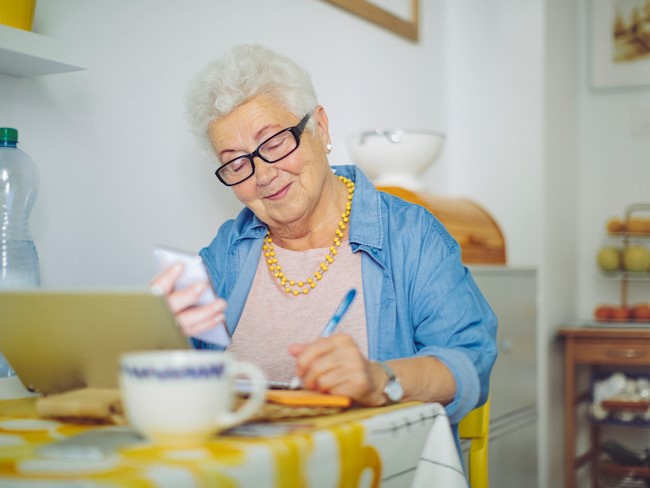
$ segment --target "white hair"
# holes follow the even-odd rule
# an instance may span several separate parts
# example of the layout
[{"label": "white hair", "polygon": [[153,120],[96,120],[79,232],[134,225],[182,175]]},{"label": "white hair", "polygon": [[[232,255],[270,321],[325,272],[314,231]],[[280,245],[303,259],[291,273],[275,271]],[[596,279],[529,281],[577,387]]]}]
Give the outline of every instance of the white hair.
[{"label": "white hair", "polygon": [[[211,148],[208,132],[208,127],[211,122],[227,115],[242,104],[259,95],[268,95],[300,119],[317,105],[317,97],[309,76],[306,70],[287,57],[259,45],[239,45],[232,48],[221,58],[211,61],[197,74],[188,87],[186,102],[188,120],[191,130],[207,147]],[[313,128],[313,118],[307,126]]]}]

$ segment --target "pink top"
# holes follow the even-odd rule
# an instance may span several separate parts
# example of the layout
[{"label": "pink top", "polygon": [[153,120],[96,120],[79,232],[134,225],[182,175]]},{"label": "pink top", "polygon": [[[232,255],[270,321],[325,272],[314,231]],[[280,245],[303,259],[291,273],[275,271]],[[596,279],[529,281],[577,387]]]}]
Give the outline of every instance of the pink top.
[{"label": "pink top", "polygon": [[[368,345],[361,274],[361,254],[352,252],[348,241],[344,241],[328,270],[315,288],[306,295],[295,296],[282,290],[279,282],[270,272],[263,254],[261,254],[253,284],[228,350],[236,355],[238,359],[256,364],[264,370],[269,380],[290,381],[295,375],[295,361],[288,351],[289,344],[311,342],[319,336],[347,292],[356,287],[357,295],[334,333],[348,333],[357,344],[363,354],[367,357]],[[284,249],[274,244],[277,259],[287,277],[296,281],[304,281],[316,271],[328,252],[328,248],[314,249],[302,252]]]}]

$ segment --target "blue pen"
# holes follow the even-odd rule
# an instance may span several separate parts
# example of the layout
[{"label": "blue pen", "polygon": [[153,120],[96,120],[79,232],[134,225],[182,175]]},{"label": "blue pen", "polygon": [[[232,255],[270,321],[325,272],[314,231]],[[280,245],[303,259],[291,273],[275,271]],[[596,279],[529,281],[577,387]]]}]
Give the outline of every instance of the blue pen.
[{"label": "blue pen", "polygon": [[[327,337],[332,334],[334,330],[340,322],[345,313],[346,313],[356,294],[356,289],[353,288],[349,290],[326,326],[321,333],[320,337]],[[302,381],[298,376],[292,378],[288,385],[288,389],[298,389],[302,388]]]},{"label": "blue pen", "polygon": [[335,328],[337,327],[356,295],[356,289],[353,288],[347,292],[343,300],[326,326],[322,332],[320,337],[326,337],[332,334]]}]

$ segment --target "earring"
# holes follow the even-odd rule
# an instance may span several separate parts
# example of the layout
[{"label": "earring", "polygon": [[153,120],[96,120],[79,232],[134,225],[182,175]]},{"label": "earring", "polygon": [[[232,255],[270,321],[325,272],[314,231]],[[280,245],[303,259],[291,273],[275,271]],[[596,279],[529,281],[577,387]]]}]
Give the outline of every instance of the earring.
[{"label": "earring", "polygon": [[329,143],[325,146],[327,154],[331,153],[332,149],[333,149],[333,145]]}]

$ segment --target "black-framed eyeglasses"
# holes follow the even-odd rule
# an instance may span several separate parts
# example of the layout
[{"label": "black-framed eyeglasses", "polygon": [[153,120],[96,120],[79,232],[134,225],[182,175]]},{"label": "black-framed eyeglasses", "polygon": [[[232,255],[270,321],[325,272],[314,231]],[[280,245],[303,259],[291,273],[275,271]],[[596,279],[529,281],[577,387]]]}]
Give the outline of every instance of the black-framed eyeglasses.
[{"label": "black-framed eyeglasses", "polygon": [[233,186],[243,182],[252,176],[255,171],[254,158],[257,157],[267,163],[271,164],[277,162],[286,157],[296,150],[300,144],[301,136],[310,117],[313,113],[309,112],[305,116],[296,126],[287,128],[271,136],[261,143],[254,152],[240,156],[224,164],[215,171],[215,174],[221,182],[227,186]]}]

